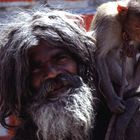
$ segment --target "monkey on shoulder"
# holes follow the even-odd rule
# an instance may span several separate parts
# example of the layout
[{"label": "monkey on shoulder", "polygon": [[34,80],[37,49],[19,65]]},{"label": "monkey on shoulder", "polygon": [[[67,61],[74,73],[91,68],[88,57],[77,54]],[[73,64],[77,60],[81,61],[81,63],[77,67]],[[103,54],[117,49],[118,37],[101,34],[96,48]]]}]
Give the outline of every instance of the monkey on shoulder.
[{"label": "monkey on shoulder", "polygon": [[[139,58],[140,54],[140,3],[136,0],[129,0],[131,1],[112,2],[108,2],[103,4],[98,8],[91,25],[91,31],[94,31],[93,35],[96,39],[97,50],[95,55],[96,63],[97,68],[99,76],[99,82],[103,95],[110,110],[114,113],[121,113],[125,111],[125,107],[124,103],[123,98],[118,95],[123,84],[124,86],[123,92],[124,94],[132,89],[138,88],[140,84],[140,62]],[[123,59],[123,55],[126,55],[126,59],[125,72],[122,65]],[[125,79],[122,81],[123,73],[125,73]]]}]

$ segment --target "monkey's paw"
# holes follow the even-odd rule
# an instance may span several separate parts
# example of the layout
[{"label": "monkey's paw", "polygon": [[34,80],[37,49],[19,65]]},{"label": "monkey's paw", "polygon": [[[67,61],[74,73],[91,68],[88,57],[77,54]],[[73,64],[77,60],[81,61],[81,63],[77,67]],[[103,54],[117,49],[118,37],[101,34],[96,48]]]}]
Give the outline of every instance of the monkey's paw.
[{"label": "monkey's paw", "polygon": [[120,97],[116,97],[114,98],[110,101],[107,102],[109,103],[107,103],[109,108],[111,111],[112,112],[116,114],[119,114],[124,112],[125,111],[125,107],[124,102]]}]

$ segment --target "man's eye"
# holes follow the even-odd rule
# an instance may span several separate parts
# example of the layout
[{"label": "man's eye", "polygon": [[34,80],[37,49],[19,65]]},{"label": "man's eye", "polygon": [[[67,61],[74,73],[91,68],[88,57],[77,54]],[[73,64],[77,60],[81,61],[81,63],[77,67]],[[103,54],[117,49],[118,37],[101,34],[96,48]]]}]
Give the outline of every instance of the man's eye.
[{"label": "man's eye", "polygon": [[71,58],[70,57],[66,55],[63,55],[57,58],[57,63],[62,63],[67,61]]},{"label": "man's eye", "polygon": [[32,74],[36,74],[40,72],[40,68],[36,68],[32,70]]},{"label": "man's eye", "polygon": [[33,75],[34,74],[39,73],[41,69],[41,65],[39,64],[34,64],[32,67],[31,71]]}]

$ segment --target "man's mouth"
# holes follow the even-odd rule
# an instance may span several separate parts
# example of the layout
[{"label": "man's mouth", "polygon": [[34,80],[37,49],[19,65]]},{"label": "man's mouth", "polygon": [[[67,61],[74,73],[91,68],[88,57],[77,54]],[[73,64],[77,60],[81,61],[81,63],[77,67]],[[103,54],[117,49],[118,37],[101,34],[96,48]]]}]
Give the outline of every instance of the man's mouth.
[{"label": "man's mouth", "polygon": [[65,74],[61,75],[63,74],[60,75],[54,79],[50,79],[46,81],[45,81],[40,90],[41,96],[43,92],[43,94],[45,97],[45,98],[49,100],[50,99],[54,99],[54,100],[59,98],[63,96],[65,96],[71,93],[70,91],[74,88],[74,89],[80,87],[82,85],[82,81],[80,77],[76,75]]},{"label": "man's mouth", "polygon": [[55,99],[66,95],[69,93],[70,87],[68,86],[62,86],[58,88],[56,88],[47,93],[47,98],[51,99]]}]

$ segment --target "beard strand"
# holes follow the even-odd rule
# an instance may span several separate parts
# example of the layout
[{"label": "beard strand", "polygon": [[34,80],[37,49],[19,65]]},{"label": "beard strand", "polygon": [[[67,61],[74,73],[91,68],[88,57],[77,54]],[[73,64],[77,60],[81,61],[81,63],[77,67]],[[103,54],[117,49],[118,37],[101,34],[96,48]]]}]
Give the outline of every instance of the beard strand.
[{"label": "beard strand", "polygon": [[81,87],[73,89],[70,90],[70,94],[68,94],[58,99],[57,101],[44,103],[35,103],[31,106],[30,110],[32,117],[38,128],[38,139],[40,135],[44,140],[88,140],[89,138],[89,132],[93,126],[94,117],[93,104],[93,98],[91,89],[86,85],[84,83]]}]

